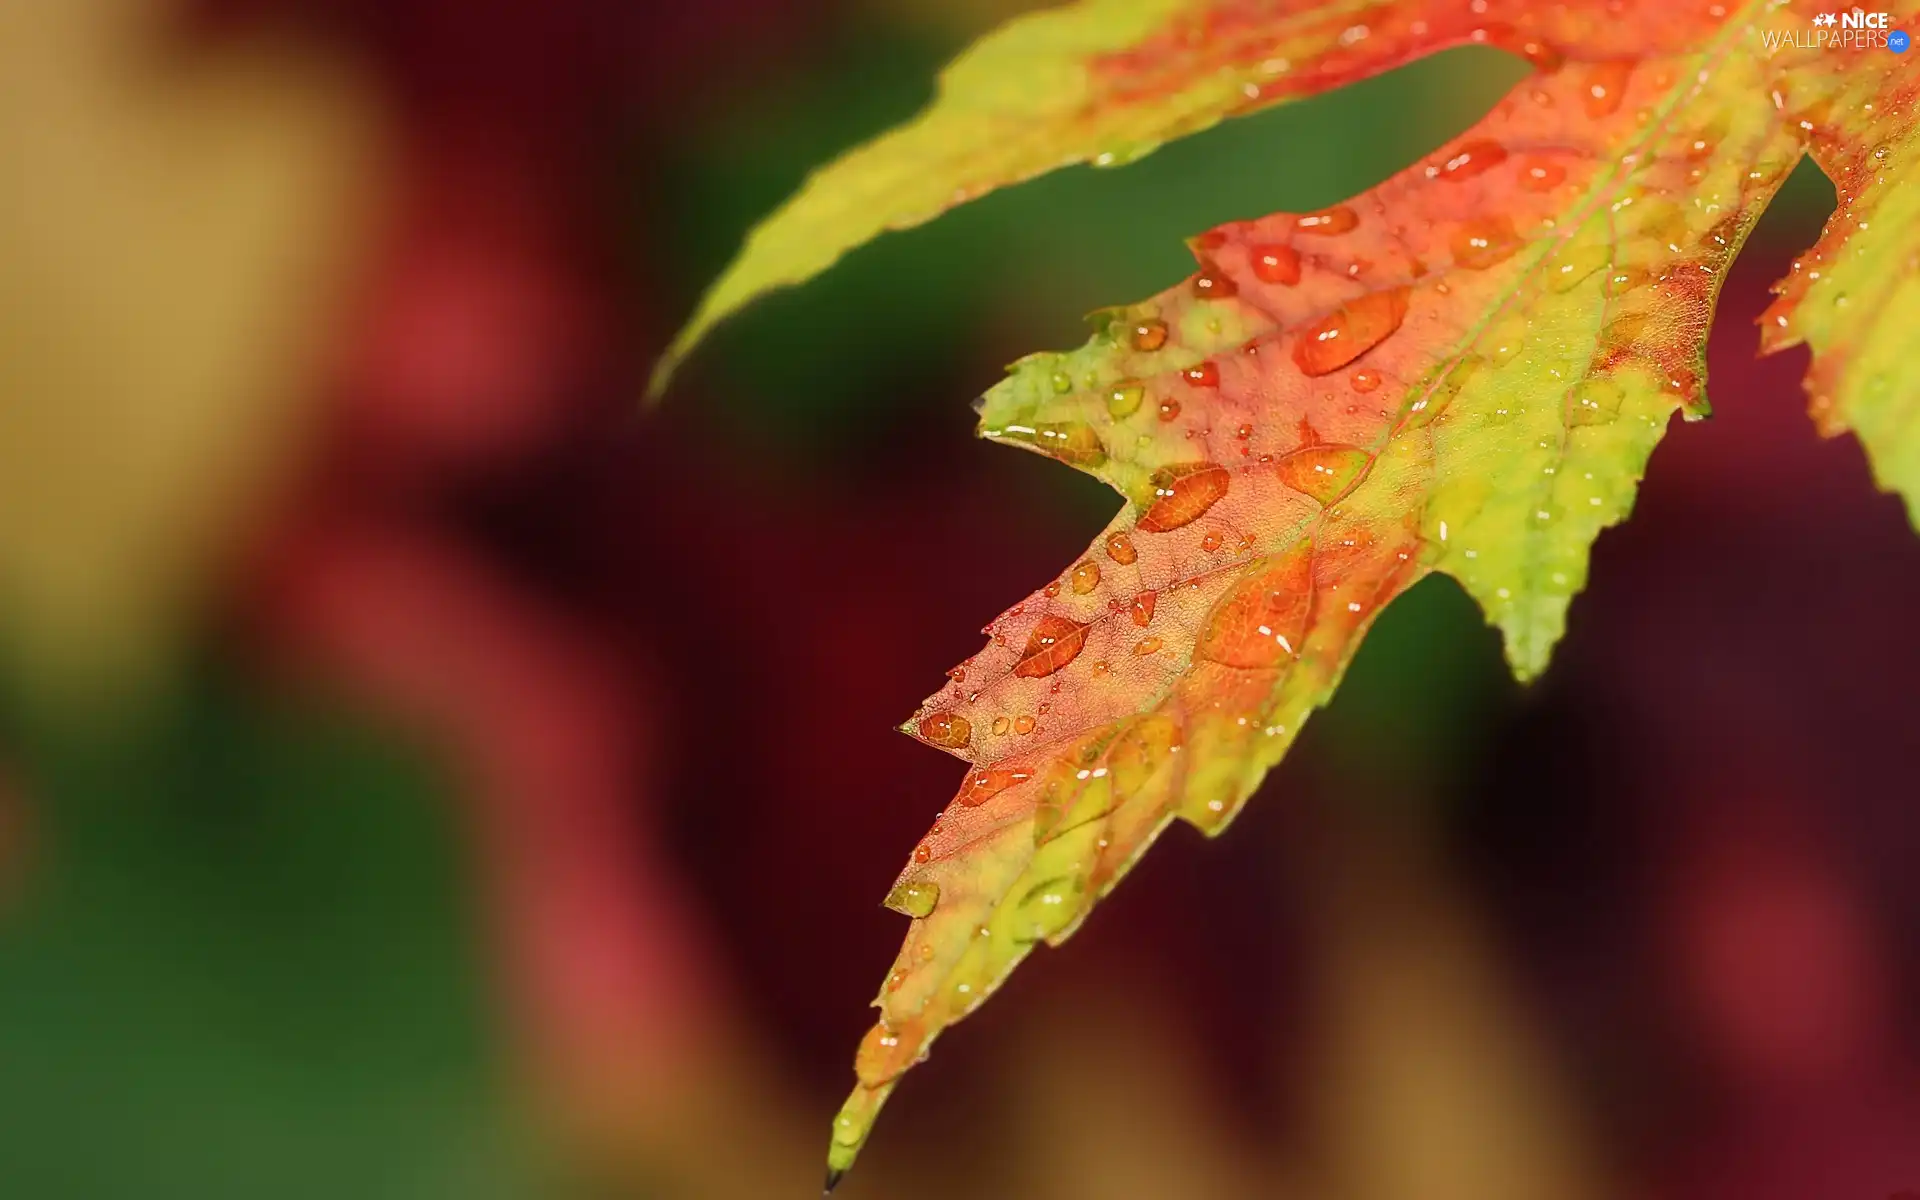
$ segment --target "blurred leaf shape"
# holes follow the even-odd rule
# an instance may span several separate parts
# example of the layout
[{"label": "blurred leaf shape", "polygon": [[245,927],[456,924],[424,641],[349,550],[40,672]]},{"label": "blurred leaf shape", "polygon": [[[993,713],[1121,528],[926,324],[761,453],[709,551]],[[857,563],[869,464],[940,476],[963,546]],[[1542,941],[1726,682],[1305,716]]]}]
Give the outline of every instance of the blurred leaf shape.
[{"label": "blurred leaf shape", "polygon": [[160,35],[168,6],[148,0],[100,5],[27,0],[0,10],[0,148],[9,179],[0,196],[0,581],[7,654],[39,683],[108,687],[164,655],[169,632],[283,463],[293,442],[331,304],[343,283],[369,197],[376,123],[363,85],[333,62],[268,37],[209,51],[168,45]]},{"label": "blurred leaf shape", "polygon": [[[1544,670],[1600,530],[1625,518],[1648,457],[1675,411],[1704,416],[1704,345],[1724,271],[1773,194],[1808,147],[1840,188],[1841,210],[1811,262],[1846,262],[1787,282],[1779,329],[1814,342],[1830,427],[1858,419],[1884,481],[1911,486],[1912,445],[1896,416],[1902,376],[1887,360],[1912,294],[1912,239],[1897,185],[1913,154],[1913,84],[1894,53],[1839,52],[1807,36],[1812,14],[1772,2],[1665,10],[1621,0],[1546,6],[1480,1],[1381,6],[1093,1],[1009,25],[955,64],[927,115],[827,169],[757,232],[679,344],[756,291],[818,271],[847,245],[1062,161],[1127,158],[1234,111],[1320,90],[1456,44],[1481,41],[1519,53],[1536,69],[1464,136],[1346,204],[1218,226],[1190,243],[1199,269],[1174,289],[1098,315],[1099,332],[1079,351],[1029,356],[982,400],[982,434],[1060,459],[1110,483],[1129,503],[1077,563],[988,626],[991,641],[904,728],[970,764],[958,794],[911,856],[887,902],[914,920],[856,1060],[857,1086],[832,1128],[829,1184],[852,1164],[890,1090],[946,1027],[972,1011],[1037,942],[1061,943],[1174,817],[1217,834],[1334,689],[1373,616],[1427,573],[1449,574],[1487,611],[1522,679]],[[1837,289],[1848,283],[1881,302],[1848,310]]]}]

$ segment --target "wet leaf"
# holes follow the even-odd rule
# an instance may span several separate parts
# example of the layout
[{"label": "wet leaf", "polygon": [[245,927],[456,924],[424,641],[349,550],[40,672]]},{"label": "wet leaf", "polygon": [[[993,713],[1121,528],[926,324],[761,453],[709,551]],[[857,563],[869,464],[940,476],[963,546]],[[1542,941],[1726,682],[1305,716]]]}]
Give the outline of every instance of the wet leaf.
[{"label": "wet leaf", "polygon": [[968,763],[957,796],[909,858],[888,902],[914,919],[856,1059],[857,1087],[834,1123],[830,1169],[849,1167],[890,1090],[944,1029],[974,1009],[1037,942],[1061,943],[1171,820],[1220,832],[1337,684],[1367,626],[1385,605],[1430,572],[1451,575],[1486,611],[1522,679],[1544,670],[1600,530],[1625,518],[1647,459],[1674,413],[1705,415],[1704,347],[1722,277],[1763,209],[1808,147],[1838,182],[1842,208],[1772,314],[1773,342],[1810,341],[1823,419],[1862,431],[1884,482],[1920,495],[1920,440],[1901,423],[1916,382],[1897,352],[1920,309],[1915,188],[1900,188],[1915,158],[1912,73],[1885,45],[1841,45],[1809,7],[1592,0],[1551,6],[1475,1],[1371,6],[1098,0],[1011,24],[958,64],[922,121],[841,160],[761,229],[681,342],[756,291],[815,272],[847,245],[1057,163],[1131,154],[1231,113],[1323,89],[1445,47],[1478,40],[1521,54],[1536,70],[1465,134],[1367,192],[1324,210],[1229,223],[1193,239],[1193,275],[1145,302],[1104,311],[1102,329],[1078,351],[1030,355],[984,398],[981,432],[1079,467],[1114,486],[1127,504],[1081,556],[989,626],[990,641],[903,728]]},{"label": "wet leaf", "polygon": [[[1853,430],[1864,446],[1880,486],[1903,495],[1911,521],[1920,526],[1920,361],[1913,332],[1920,327],[1920,134],[1916,134],[1916,112],[1920,110],[1920,68],[1913,52],[1894,54],[1880,50],[1813,62],[1777,84],[1784,117],[1807,134],[1813,159],[1835,184],[1839,203],[1819,240],[1776,287],[1781,297],[1763,318],[1763,349],[1775,350],[1803,342],[1811,346],[1814,361],[1806,381],[1815,416],[1827,435]],[[1909,5],[1894,16],[1895,29],[1920,25]]]}]

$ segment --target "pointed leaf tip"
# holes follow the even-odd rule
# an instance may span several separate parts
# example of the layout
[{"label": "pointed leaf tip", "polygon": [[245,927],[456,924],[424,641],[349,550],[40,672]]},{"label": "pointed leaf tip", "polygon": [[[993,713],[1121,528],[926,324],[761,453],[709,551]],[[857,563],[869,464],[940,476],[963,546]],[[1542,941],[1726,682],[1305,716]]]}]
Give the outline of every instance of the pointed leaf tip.
[{"label": "pointed leaf tip", "polygon": [[847,1173],[841,1169],[829,1167],[826,1173],[822,1194],[823,1199],[831,1196]]}]

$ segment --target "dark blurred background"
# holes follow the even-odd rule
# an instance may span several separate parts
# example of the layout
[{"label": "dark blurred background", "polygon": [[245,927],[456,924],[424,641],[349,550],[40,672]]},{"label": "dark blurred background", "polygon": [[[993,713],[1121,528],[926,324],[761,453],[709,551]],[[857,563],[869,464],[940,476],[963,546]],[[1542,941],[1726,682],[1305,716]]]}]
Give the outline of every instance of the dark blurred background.
[{"label": "dark blurred background", "polygon": [[[1339,94],[1223,126],[1118,171],[1069,170],[864,249],[814,285],[769,299],[716,335],[656,412],[637,403],[648,363],[743,237],[815,165],[917,110],[939,65],[1019,0],[713,0],[670,7],[605,0],[8,0],[0,20],[0,1196],[30,1200],[811,1197],[869,1001],[905,927],[877,901],[956,781],[955,765],[892,731],[1001,608],[1072,559],[1118,502],[1084,476],[972,440],[968,402],[1021,352],[1077,343],[1083,311],[1148,294],[1190,269],[1181,238],[1222,220],[1340,200],[1459,132],[1520,74],[1493,51],[1457,51]],[[1819,442],[1803,413],[1801,353],[1752,361],[1765,290],[1832,207],[1831,188],[1803,170],[1729,279],[1710,369],[1717,418],[1671,431],[1629,526],[1604,536],[1552,672],[1525,691],[1505,676],[1496,638],[1450,581],[1431,579],[1382,617],[1338,698],[1221,842],[1175,830],[1065,952],[1040,954],[899,1091],[845,1197],[1451,1200],[1877,1200],[1920,1183],[1919,543],[1850,440]]]}]

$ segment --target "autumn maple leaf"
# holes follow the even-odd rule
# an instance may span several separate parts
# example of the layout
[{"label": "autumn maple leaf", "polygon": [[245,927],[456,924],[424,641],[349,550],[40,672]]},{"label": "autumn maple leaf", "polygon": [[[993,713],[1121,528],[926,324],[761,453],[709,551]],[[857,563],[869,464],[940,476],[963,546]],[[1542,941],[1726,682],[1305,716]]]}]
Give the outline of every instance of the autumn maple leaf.
[{"label": "autumn maple leaf", "polygon": [[1483,42],[1523,56],[1535,70],[1464,136],[1370,190],[1330,209],[1226,224],[1191,240],[1198,271],[1150,300],[1104,313],[1104,326],[1079,350],[1022,359],[982,402],[982,434],[1051,455],[1109,482],[1128,503],[1079,560],[991,624],[990,643],[923,704],[907,731],[968,763],[958,794],[912,855],[886,902],[914,919],[856,1060],[858,1084],[833,1126],[829,1182],[852,1162],[888,1092],[942,1030],[978,1006],[1037,941],[1059,944],[1173,818],[1218,833],[1330,693],[1379,610],[1429,572],[1450,574],[1484,607],[1521,678],[1544,669],[1600,530],[1626,517],[1645,462],[1675,412],[1705,414],[1703,348],[1725,270],[1780,183],[1808,151],[1838,186],[1840,207],[1767,316],[1767,349],[1809,342],[1815,411],[1825,432],[1857,431],[1882,486],[1901,491],[1920,520],[1920,372],[1908,351],[1920,311],[1920,186],[1914,186],[1916,69],[1885,41],[1839,42],[1807,6],[1602,0],[1533,5],[1501,0],[1382,3],[1221,0],[1089,0],[1008,24],[952,65],[927,113],[823,170],[751,239],[677,342],[659,377],[715,322],[768,288],[804,280],[873,235],[1065,163],[1123,161],[1225,117],[1326,90],[1456,44]]}]

